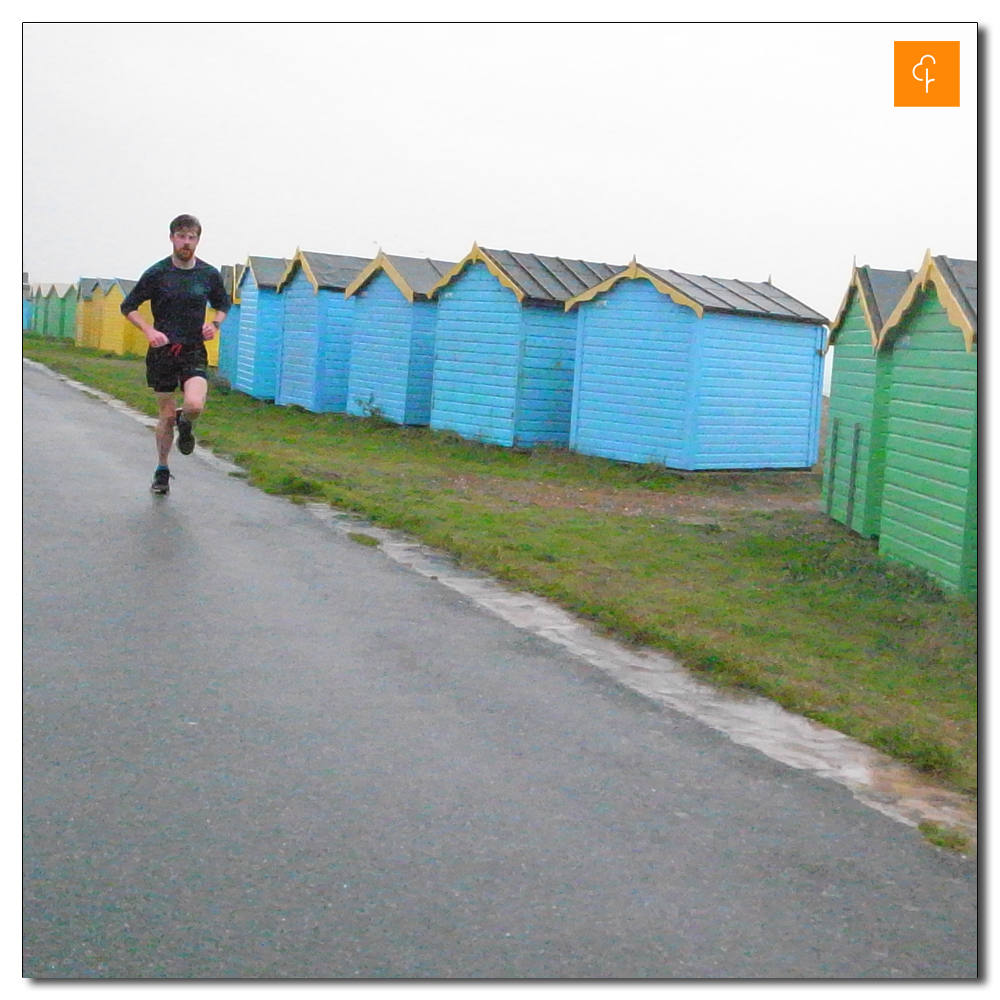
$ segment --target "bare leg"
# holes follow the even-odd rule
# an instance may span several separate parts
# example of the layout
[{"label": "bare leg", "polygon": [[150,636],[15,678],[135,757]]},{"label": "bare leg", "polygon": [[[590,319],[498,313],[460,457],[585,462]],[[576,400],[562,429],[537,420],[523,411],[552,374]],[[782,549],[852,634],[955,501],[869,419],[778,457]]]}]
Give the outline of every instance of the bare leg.
[{"label": "bare leg", "polygon": [[193,376],[185,381],[183,388],[184,397],[182,407],[184,415],[193,423],[203,412],[207,400],[208,384],[206,379],[200,376]]},{"label": "bare leg", "polygon": [[176,400],[173,392],[166,393],[156,392],[159,417],[155,432],[159,462],[162,467],[168,465],[168,457],[173,444],[176,412]]}]

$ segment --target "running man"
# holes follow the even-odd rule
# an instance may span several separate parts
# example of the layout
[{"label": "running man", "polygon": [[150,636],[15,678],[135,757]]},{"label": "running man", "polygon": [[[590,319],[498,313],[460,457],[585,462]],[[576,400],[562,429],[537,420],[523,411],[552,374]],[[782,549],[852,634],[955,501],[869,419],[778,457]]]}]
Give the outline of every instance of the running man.
[{"label": "running man", "polygon": [[[149,345],[146,358],[147,383],[157,396],[159,419],[155,430],[159,464],[155,470],[151,490],[158,494],[168,494],[170,474],[168,462],[176,425],[178,450],[184,455],[192,454],[195,444],[193,425],[204,409],[208,392],[206,342],[215,336],[232,304],[218,270],[195,256],[202,230],[198,218],[183,213],[170,222],[171,255],[148,268],[122,303],[121,313],[146,335]],[[147,323],[138,310],[145,301],[150,301],[154,325]],[[213,321],[205,322],[206,308],[210,304],[215,311]],[[179,386],[183,394],[183,404],[178,411],[175,393]]]}]

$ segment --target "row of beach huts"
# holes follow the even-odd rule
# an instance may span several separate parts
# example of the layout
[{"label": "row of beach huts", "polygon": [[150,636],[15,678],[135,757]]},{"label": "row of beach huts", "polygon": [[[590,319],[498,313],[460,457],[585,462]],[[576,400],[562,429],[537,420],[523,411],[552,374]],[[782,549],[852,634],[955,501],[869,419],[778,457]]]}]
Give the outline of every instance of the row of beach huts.
[{"label": "row of beach huts", "polygon": [[[867,537],[878,537],[880,552],[924,569],[950,589],[972,595],[976,586],[976,262],[928,256],[918,272],[856,267],[834,322],[768,282],[719,279],[639,264],[618,265],[474,247],[458,262],[378,254],[374,259],[298,250],[291,258],[255,257],[220,270],[235,302],[218,339],[209,343],[209,361],[236,391],[317,412],[346,413],[452,432],[469,439],[513,447],[553,446],[622,461],[659,464],[679,470],[809,469],[818,459],[824,353],[835,345],[824,476],[824,502],[829,515]],[[117,353],[145,353],[145,338],[119,314],[133,281],[83,278],[75,285],[32,289],[29,329]]]}]

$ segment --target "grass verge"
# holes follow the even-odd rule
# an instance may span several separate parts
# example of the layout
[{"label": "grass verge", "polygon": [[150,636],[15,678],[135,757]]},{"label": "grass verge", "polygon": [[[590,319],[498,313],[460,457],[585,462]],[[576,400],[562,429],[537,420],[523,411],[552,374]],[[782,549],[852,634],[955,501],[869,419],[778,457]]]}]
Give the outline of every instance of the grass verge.
[{"label": "grass verge", "polygon": [[[953,789],[975,794],[977,769],[977,613],[971,601],[945,595],[924,575],[878,557],[873,543],[853,535],[808,505],[820,492],[816,477],[761,473],[685,475],[659,467],[617,463],[556,449],[514,450],[463,440],[454,435],[337,414],[318,414],[259,401],[216,384],[198,440],[237,461],[260,489],[300,501],[318,500],[358,512],[386,527],[401,529],[512,585],[550,598],[621,640],[664,650],[712,683],[752,691],[881,749]],[[138,359],[119,358],[53,341],[25,338],[24,354],[153,415],[155,408]]]}]

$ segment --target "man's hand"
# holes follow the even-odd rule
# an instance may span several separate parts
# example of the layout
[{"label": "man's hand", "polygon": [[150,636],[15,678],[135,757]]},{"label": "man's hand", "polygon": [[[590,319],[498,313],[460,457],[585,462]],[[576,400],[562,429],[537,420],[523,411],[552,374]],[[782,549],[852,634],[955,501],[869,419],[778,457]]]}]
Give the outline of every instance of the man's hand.
[{"label": "man's hand", "polygon": [[217,330],[216,326],[211,322],[207,322],[202,327],[202,331],[203,340],[207,341],[212,339],[215,337]]},{"label": "man's hand", "polygon": [[147,339],[150,346],[154,348],[161,347],[169,343],[169,338],[163,333],[152,328],[151,332],[147,332]]}]

